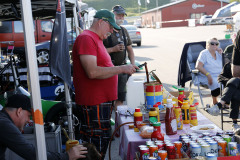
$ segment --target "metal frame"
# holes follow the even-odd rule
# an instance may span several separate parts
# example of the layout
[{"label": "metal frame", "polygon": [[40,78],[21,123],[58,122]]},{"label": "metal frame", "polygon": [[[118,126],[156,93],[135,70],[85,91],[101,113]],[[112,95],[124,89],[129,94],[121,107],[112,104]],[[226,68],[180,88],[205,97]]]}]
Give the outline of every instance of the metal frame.
[{"label": "metal frame", "polygon": [[197,82],[198,86],[197,84],[198,90],[198,94],[199,94],[202,106],[203,110],[205,108],[202,95],[200,87],[200,83],[198,79],[198,77],[197,77],[199,73],[199,70],[196,69],[192,70],[188,61],[187,59],[187,64],[189,69],[191,73],[192,74],[194,74],[194,78],[192,75],[192,79],[190,82],[189,89],[190,92],[193,82],[193,81],[197,80],[195,81],[199,82],[198,84]]}]

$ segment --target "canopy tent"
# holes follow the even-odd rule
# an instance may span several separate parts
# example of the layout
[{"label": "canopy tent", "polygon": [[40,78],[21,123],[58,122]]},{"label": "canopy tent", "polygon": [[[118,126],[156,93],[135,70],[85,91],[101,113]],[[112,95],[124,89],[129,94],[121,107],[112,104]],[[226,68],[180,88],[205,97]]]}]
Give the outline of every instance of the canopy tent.
[{"label": "canopy tent", "polygon": [[[31,0],[32,11],[33,19],[54,19],[56,14],[56,0]],[[9,20],[20,20],[21,18],[21,11],[20,0],[1,0],[0,9],[0,21]],[[67,0],[65,1],[66,17],[73,17],[73,7],[75,3],[78,0]],[[80,10],[85,10],[88,6],[86,3],[78,2],[78,5],[81,6]]]},{"label": "canopy tent", "polygon": [[[25,48],[29,77],[30,86],[31,100],[33,108],[34,116],[33,118],[35,123],[35,132],[34,132],[36,139],[37,149],[36,147],[37,157],[38,160],[47,159],[46,154],[46,150],[45,137],[43,125],[43,120],[40,90],[38,71],[37,63],[35,42],[34,35],[34,30],[33,25],[28,25],[32,23],[33,19],[53,19],[56,14],[57,2],[60,3],[60,1],[56,0],[1,0],[0,7],[0,21],[9,20],[22,20],[24,29]],[[78,4],[77,0],[65,0],[66,13],[67,17],[74,16],[76,27],[78,27],[77,8]],[[79,34],[77,30],[77,35]]]}]

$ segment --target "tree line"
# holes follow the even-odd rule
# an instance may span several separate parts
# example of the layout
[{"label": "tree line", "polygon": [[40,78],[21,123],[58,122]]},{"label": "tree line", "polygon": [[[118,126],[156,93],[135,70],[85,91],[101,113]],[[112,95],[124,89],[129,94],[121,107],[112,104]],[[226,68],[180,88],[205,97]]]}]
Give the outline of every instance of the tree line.
[{"label": "tree line", "polygon": [[154,8],[158,5],[159,6],[161,6],[170,3],[171,0],[149,0],[150,3],[147,3],[147,0],[140,0],[141,4],[139,7],[138,0],[82,0],[83,2],[88,4],[89,7],[92,7],[96,9],[96,10],[105,9],[111,10],[113,6],[117,5],[118,4],[125,8],[128,15],[129,16],[136,16],[140,15],[141,12]]}]

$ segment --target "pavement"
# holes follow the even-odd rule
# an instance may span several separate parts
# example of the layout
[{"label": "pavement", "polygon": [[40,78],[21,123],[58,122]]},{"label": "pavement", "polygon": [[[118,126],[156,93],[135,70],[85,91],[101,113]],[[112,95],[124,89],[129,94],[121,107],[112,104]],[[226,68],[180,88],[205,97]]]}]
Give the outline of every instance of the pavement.
[{"label": "pavement", "polygon": [[[134,50],[136,59],[141,63],[147,62],[148,67],[148,71],[155,70],[156,74],[162,82],[164,87],[168,91],[177,91],[171,86],[173,85],[177,86],[177,81],[178,69],[180,58],[184,44],[190,42],[206,41],[209,38],[215,37],[219,39],[224,39],[226,33],[230,33],[226,29],[226,25],[216,25],[214,26],[183,27],[166,28],[156,29],[148,28],[140,29],[143,41],[141,47],[137,47],[136,45],[132,45]],[[203,109],[201,105],[197,105],[197,110],[218,126],[221,129],[221,116],[211,116]],[[121,160],[119,153],[119,138],[115,138],[111,146],[111,158],[114,160]],[[201,88],[204,104],[211,104],[211,100],[210,90]],[[194,102],[198,102],[201,104],[196,85],[191,88],[193,92],[195,98]],[[224,130],[232,130],[232,123],[224,123]],[[145,70],[134,74],[133,76],[146,75]],[[185,85],[185,90],[189,90],[189,82]],[[227,116],[223,116],[225,120],[231,120]],[[106,155],[105,160],[108,160],[108,150]],[[114,114],[112,114],[114,119]]]}]

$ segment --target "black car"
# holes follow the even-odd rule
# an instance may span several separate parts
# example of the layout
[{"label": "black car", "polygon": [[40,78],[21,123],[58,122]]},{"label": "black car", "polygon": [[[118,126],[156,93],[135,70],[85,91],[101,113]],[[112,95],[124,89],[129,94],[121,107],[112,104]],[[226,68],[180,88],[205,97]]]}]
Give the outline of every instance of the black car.
[{"label": "black car", "polygon": [[[38,63],[39,64],[47,64],[49,61],[49,57],[50,45],[50,41],[45,41],[47,42],[44,42],[36,44],[37,57]],[[68,39],[69,49],[71,51],[76,38],[76,33],[72,31],[68,31],[70,32],[67,32]]]}]

